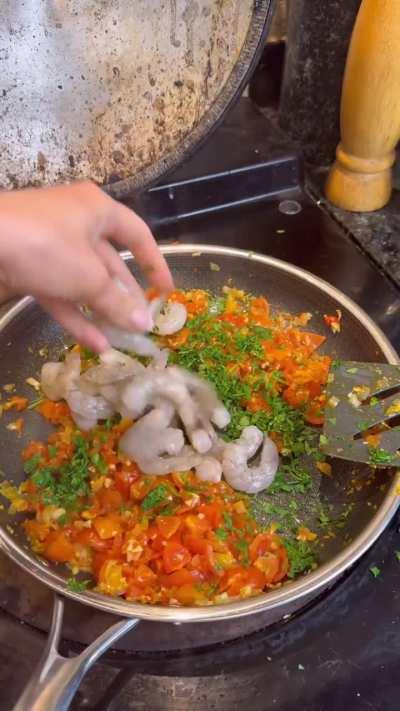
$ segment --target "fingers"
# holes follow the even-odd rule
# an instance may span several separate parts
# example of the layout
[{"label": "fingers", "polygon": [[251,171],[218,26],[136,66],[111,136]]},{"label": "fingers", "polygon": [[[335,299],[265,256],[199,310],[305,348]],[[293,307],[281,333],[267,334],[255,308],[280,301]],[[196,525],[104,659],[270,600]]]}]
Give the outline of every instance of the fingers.
[{"label": "fingers", "polygon": [[127,290],[138,298],[141,297],[145,302],[145,298],[143,292],[124,261],[117,251],[108,241],[99,241],[95,246],[95,250],[105,266],[110,275],[118,280],[125,286]]},{"label": "fingers", "polygon": [[124,330],[128,330],[150,331],[153,326],[153,322],[148,304],[140,287],[136,284],[137,293],[133,294],[132,290],[126,291],[123,285],[122,286],[114,279],[110,277],[102,290],[87,298],[86,303],[94,312],[108,322]]},{"label": "fingers", "polygon": [[76,306],[60,299],[46,298],[37,299],[42,307],[72,335],[78,343],[87,347],[96,352],[101,353],[109,348],[109,343],[102,333],[86,318]]},{"label": "fingers", "polygon": [[169,293],[174,287],[173,279],[166,261],[162,255],[150,230],[141,218],[132,211],[120,203],[114,202],[114,208],[111,212],[109,225],[107,225],[109,237],[130,250],[137,260],[143,273],[151,284],[162,292]]}]

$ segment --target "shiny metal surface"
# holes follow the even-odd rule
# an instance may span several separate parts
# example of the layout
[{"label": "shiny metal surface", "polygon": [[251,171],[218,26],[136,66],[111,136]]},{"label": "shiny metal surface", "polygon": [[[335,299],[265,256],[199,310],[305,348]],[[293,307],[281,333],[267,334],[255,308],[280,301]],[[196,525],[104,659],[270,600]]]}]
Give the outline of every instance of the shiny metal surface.
[{"label": "shiny metal surface", "polygon": [[[342,309],[349,328],[340,354],[340,340],[336,340],[339,355],[358,353],[366,359],[378,359],[392,363],[399,362],[396,353],[384,335],[368,316],[351,300],[328,283],[303,270],[279,260],[246,251],[224,247],[189,245],[164,247],[163,251],[182,280],[182,285],[187,284],[216,288],[232,276],[237,286],[268,294],[274,291],[276,298],[288,307],[303,309],[312,302],[324,308],[338,306]],[[361,519],[352,527],[353,541],[347,545],[343,544],[327,561],[311,574],[258,597],[221,606],[209,607],[182,608],[147,606],[109,598],[90,591],[78,594],[67,589],[66,576],[36,557],[18,538],[18,532],[10,533],[3,524],[0,529],[0,546],[11,558],[39,580],[64,595],[112,614],[154,621],[177,622],[201,622],[234,618],[270,610],[290,603],[327,586],[363,554],[383,531],[398,507],[396,488],[400,482],[399,473],[387,487],[377,489],[377,510],[374,515],[369,508],[367,522]],[[26,298],[10,309],[0,322],[0,335],[15,323],[15,334],[23,325],[24,312],[32,308],[32,299]],[[34,317],[47,340],[49,336],[48,326],[43,327],[43,317],[38,313]],[[222,265],[220,272],[210,271],[209,264],[210,258]],[[10,360],[16,366],[15,341]],[[3,459],[7,455],[3,448]]]},{"label": "shiny metal surface", "polygon": [[28,0],[0,0],[0,149],[2,158],[0,166],[0,187],[12,188],[89,178],[101,184],[111,184],[110,191],[119,197],[154,180],[181,161],[214,127],[241,88],[262,46],[272,13],[273,0],[133,0],[55,0],[35,2]]},{"label": "shiny metal surface", "polygon": [[138,620],[132,619],[119,622],[108,629],[106,633],[100,636],[80,654],[71,658],[65,658],[57,652],[62,629],[64,602],[56,595],[54,603],[52,623],[50,632],[46,647],[35,671],[13,711],[67,711],[82,679],[95,662],[103,655],[116,640],[138,624]]}]

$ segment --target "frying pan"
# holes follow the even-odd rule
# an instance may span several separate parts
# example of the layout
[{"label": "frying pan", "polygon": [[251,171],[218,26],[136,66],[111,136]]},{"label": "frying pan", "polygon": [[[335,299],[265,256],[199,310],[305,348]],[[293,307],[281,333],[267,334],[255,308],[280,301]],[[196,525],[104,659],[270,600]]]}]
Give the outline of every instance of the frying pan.
[{"label": "frying pan", "polygon": [[[210,607],[166,607],[145,605],[107,597],[92,591],[77,593],[68,589],[67,580],[70,574],[63,566],[51,565],[30,550],[16,518],[8,515],[6,506],[0,513],[0,543],[2,550],[24,569],[56,592],[52,626],[46,650],[33,677],[16,707],[19,711],[44,709],[66,709],[87,670],[113,643],[143,620],[172,623],[219,621],[246,616],[284,606],[325,588],[368,549],[384,529],[397,509],[398,499],[395,492],[400,481],[399,476],[386,472],[378,472],[370,485],[359,489],[352,500],[354,507],[339,534],[319,551],[320,565],[315,571],[281,587],[253,598]],[[339,335],[329,335],[322,350],[339,358],[353,360],[398,363],[397,355],[382,332],[356,304],[332,286],[309,273],[282,261],[246,251],[217,246],[181,245],[162,248],[174,275],[177,286],[181,288],[204,288],[217,292],[229,281],[238,288],[265,295],[275,309],[293,312],[309,311],[315,314],[313,322],[315,330],[323,329],[322,315],[340,308],[343,314],[343,328]],[[39,372],[43,360],[38,351],[45,346],[49,346],[49,358],[58,353],[65,337],[61,329],[44,313],[33,299],[26,297],[11,307],[0,321],[0,346],[3,383],[15,383],[18,394],[33,396],[25,382],[26,378]],[[57,645],[61,632],[63,612],[63,595],[125,619],[112,626],[80,655],[72,659],[65,659],[58,654]],[[8,480],[17,485],[24,479],[19,452],[29,440],[47,437],[46,426],[36,414],[28,411],[23,436],[17,442],[14,433],[2,426],[0,434],[0,466]],[[347,489],[354,476],[371,475],[371,470],[365,465],[360,465],[355,473],[353,464],[333,461],[333,477],[322,477],[319,483],[320,496],[334,507],[349,501]],[[129,266],[136,274],[136,266],[130,254],[123,254]]]}]

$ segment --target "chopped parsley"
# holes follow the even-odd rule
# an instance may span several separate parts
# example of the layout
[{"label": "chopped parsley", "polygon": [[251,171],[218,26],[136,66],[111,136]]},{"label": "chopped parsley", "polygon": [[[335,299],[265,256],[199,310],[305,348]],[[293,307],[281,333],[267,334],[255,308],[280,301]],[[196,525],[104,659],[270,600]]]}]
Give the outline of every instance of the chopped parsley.
[{"label": "chopped parsley", "polygon": [[247,541],[243,539],[240,539],[235,542],[235,546],[240,553],[241,555],[241,561],[244,565],[248,565],[250,564],[249,555],[249,545]]},{"label": "chopped parsley", "polygon": [[224,528],[220,527],[215,530],[215,534],[217,537],[218,538],[223,541],[227,539],[228,537],[228,533]]},{"label": "chopped parsley", "polygon": [[90,490],[88,479],[88,469],[90,461],[87,441],[80,435],[76,435],[74,439],[75,451],[70,461],[58,468],[47,466],[43,467],[41,458],[36,455],[25,463],[25,471],[31,474],[32,480],[38,488],[42,490],[42,500],[45,505],[55,505],[66,509],[74,507],[77,503],[78,499],[89,494]]},{"label": "chopped parsley", "polygon": [[29,459],[25,462],[24,467],[24,472],[29,475],[30,475],[36,471],[42,461],[40,454],[35,454]]},{"label": "chopped parsley", "polygon": [[286,548],[289,560],[290,566],[288,577],[293,578],[306,571],[316,567],[316,561],[312,546],[308,541],[300,541],[294,538],[292,539],[286,538],[283,542]]},{"label": "chopped parsley", "polygon": [[224,511],[223,514],[224,522],[227,530],[229,531],[233,531],[234,529],[233,522],[232,518],[230,514]]},{"label": "chopped parsley", "polygon": [[92,463],[99,472],[99,473],[103,475],[107,474],[108,470],[108,466],[104,460],[98,452],[95,452],[91,454],[90,458]]},{"label": "chopped parsley", "polygon": [[380,448],[374,447],[368,447],[369,455],[369,464],[377,466],[390,466],[393,460],[393,455],[385,450]]},{"label": "chopped parsley", "polygon": [[373,566],[369,568],[370,573],[372,574],[374,578],[378,578],[381,573],[381,572],[380,568],[376,566]]},{"label": "chopped parsley", "polygon": [[168,489],[164,484],[160,484],[150,491],[144,498],[141,503],[141,507],[144,511],[148,511],[155,508],[161,504],[167,499],[168,493]]},{"label": "chopped parsley", "polygon": [[85,591],[90,583],[90,580],[78,580],[78,579],[74,577],[70,577],[67,581],[67,586],[70,591],[78,593]]}]

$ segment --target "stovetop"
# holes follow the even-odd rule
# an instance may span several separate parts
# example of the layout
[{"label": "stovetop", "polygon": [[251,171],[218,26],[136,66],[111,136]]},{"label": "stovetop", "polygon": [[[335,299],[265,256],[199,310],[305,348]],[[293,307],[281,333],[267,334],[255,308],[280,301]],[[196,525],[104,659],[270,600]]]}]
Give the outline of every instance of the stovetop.
[{"label": "stovetop", "polygon": [[[123,709],[161,711],[229,711],[234,704],[251,704],[253,711],[297,711],[300,704],[310,711],[334,711],[338,709],[391,711],[397,708],[400,685],[398,670],[400,571],[396,550],[400,552],[400,518],[396,518],[368,553],[327,592],[296,613],[278,621],[264,620],[260,631],[246,625],[224,636],[231,640],[214,645],[212,635],[185,646],[183,632],[171,626],[165,634],[170,643],[139,646],[137,652],[119,650],[109,653],[88,673],[74,701],[71,709]],[[301,166],[295,150],[244,100],[195,158],[156,189],[134,201],[136,207],[152,224],[160,241],[225,244],[270,254],[309,270],[332,283],[360,304],[381,327],[397,348],[400,344],[399,292],[358,247],[317,204],[312,203],[300,188]],[[0,561],[0,576],[4,575],[0,600],[0,709],[10,709],[27,681],[45,644],[45,633],[39,630],[49,625],[51,597],[28,577],[21,582],[24,594],[5,595],[18,578],[14,568]],[[80,638],[69,630],[61,648],[71,655],[81,647],[68,640]],[[79,606],[81,626],[90,619],[91,610]],[[375,565],[381,570],[376,579],[369,569]],[[31,601],[43,600],[34,610]],[[151,638],[151,625],[143,637]],[[172,641],[175,634],[182,640],[177,644]]]}]

